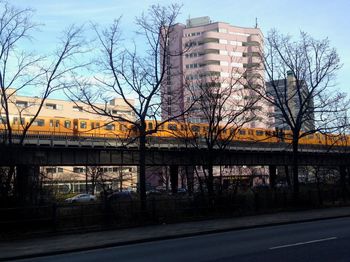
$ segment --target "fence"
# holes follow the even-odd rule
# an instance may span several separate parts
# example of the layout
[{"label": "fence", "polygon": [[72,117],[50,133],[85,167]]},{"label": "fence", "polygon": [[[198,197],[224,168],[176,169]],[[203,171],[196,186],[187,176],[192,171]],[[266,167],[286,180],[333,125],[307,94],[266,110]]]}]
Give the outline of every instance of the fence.
[{"label": "fence", "polygon": [[306,208],[324,206],[333,206],[347,203],[349,195],[345,195],[339,190],[322,191],[320,197],[320,192],[315,190],[309,190],[301,193],[297,205],[293,200],[292,192],[282,190],[258,190],[237,194],[224,195],[210,198],[201,196],[188,196],[178,197],[168,196],[164,198],[158,197],[149,197],[146,203],[146,209],[142,210],[141,202],[137,200],[127,201],[101,202],[81,204],[56,204],[40,206],[9,208],[0,209],[0,237],[5,238],[13,236],[42,233],[84,231],[98,229],[128,227],[142,225],[181,222],[193,220],[246,215],[298,208]]}]

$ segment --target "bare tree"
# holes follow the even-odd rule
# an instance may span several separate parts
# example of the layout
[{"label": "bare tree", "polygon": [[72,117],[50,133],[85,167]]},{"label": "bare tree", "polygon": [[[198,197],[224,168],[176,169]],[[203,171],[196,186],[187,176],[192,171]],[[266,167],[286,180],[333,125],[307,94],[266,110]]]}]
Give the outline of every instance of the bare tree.
[{"label": "bare tree", "polygon": [[[96,25],[93,30],[96,32],[100,48],[99,58],[96,67],[98,71],[94,80],[98,84],[94,83],[98,88],[94,89],[90,82],[81,83],[79,95],[70,94],[76,99],[88,106],[90,112],[100,115],[105,116],[113,121],[120,121],[132,125],[134,131],[132,134],[138,143],[139,153],[139,189],[140,197],[143,202],[146,198],[146,180],[145,182],[146,148],[147,136],[157,132],[160,126],[179,116],[173,116],[159,121],[161,110],[161,87],[164,82],[166,73],[173,65],[166,63],[167,57],[182,55],[179,53],[174,53],[170,52],[168,47],[174,37],[172,33],[176,18],[180,10],[180,5],[173,4],[165,7],[157,5],[151,6],[147,13],[136,19],[136,24],[140,29],[138,33],[143,38],[138,41],[143,41],[142,45],[146,44],[148,49],[140,51],[143,55],[139,55],[136,42],[132,48],[126,48],[122,47],[120,27],[120,19],[114,21],[113,25],[101,31]],[[130,108],[134,117],[128,117],[109,111],[107,106],[107,102],[116,97],[121,97]],[[96,102],[102,99],[106,101],[106,107],[97,106]],[[136,100],[135,105],[130,101],[130,97]],[[146,120],[154,120],[148,126]]]},{"label": "bare tree", "polygon": [[267,92],[262,86],[254,88],[258,94],[275,107],[275,113],[276,125],[280,128],[290,130],[290,138],[287,130],[286,134],[285,141],[290,142],[292,147],[293,155],[293,163],[292,168],[293,172],[293,190],[295,199],[297,199],[299,191],[298,170],[298,160],[299,142],[301,138],[317,132],[333,132],[337,129],[336,120],[340,114],[345,112],[344,100],[345,94],[333,90],[335,75],[338,70],[341,66],[339,57],[335,49],[331,47],[328,39],[317,40],[302,31],[299,40],[293,41],[290,37],[279,33],[273,29],[268,35],[265,42],[266,46],[264,53],[264,65],[267,78]]},{"label": "bare tree", "polygon": [[[81,47],[80,27],[72,26],[66,30],[60,40],[57,50],[50,56],[37,55],[22,48],[22,44],[32,40],[31,35],[32,31],[39,26],[32,22],[33,11],[30,9],[20,9],[15,7],[4,1],[0,1],[0,87],[1,105],[0,109],[1,121],[2,142],[10,146],[15,143],[22,145],[27,133],[40,113],[45,103],[45,100],[54,92],[69,84],[68,75],[83,65],[75,59],[76,55],[82,52]],[[16,103],[16,98],[18,94],[26,91],[32,93],[38,97],[33,103],[21,104]],[[6,195],[10,191],[15,169],[12,165],[8,170],[7,174],[4,179],[5,187],[2,193]],[[31,118],[26,121],[22,120],[23,115],[29,113]],[[18,117],[17,123],[14,123]]]},{"label": "bare tree", "polygon": [[[191,99],[196,102],[191,109],[186,115],[187,128],[180,135],[189,141],[190,146],[200,149],[206,149],[206,157],[203,162],[207,163],[203,167],[204,176],[209,196],[214,195],[214,187],[213,182],[214,178],[213,169],[218,152],[225,150],[226,147],[235,140],[235,137],[242,127],[259,118],[258,96],[251,95],[251,90],[244,88],[246,81],[244,72],[239,74],[234,69],[230,72],[229,77],[224,77],[208,75],[201,75],[201,80],[191,81],[187,84]],[[200,122],[205,124],[196,125],[192,122]]]}]

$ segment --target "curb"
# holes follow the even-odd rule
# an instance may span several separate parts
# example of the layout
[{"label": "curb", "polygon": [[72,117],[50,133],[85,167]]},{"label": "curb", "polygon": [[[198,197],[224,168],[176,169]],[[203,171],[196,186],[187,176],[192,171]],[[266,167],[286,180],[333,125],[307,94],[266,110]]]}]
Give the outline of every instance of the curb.
[{"label": "curb", "polygon": [[110,243],[92,246],[88,246],[61,250],[44,252],[22,255],[7,257],[0,257],[0,261],[9,261],[13,260],[34,258],[41,257],[57,255],[68,253],[78,252],[108,248],[149,242],[182,238],[196,236],[226,232],[243,230],[273,226],[302,223],[309,222],[350,217],[350,213],[346,215],[328,216],[316,218],[300,219],[301,220],[289,221],[277,222],[264,224],[236,227],[230,227],[218,229],[206,230],[198,232],[186,233],[172,235],[168,235],[155,237],[142,238],[134,240],[114,242]]}]

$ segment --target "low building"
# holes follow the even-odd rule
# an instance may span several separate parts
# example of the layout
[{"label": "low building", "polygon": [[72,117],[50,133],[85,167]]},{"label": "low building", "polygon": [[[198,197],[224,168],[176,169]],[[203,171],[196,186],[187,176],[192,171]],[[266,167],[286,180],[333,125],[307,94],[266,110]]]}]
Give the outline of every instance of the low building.
[{"label": "low building", "polygon": [[[137,182],[137,167],[115,166],[92,167],[70,166],[43,166],[39,168],[42,176],[42,184],[47,188],[49,187],[56,192],[65,193],[79,193],[89,191],[99,192],[105,188],[116,190],[136,190]],[[60,118],[69,119],[82,119],[104,121],[111,121],[108,117],[94,114],[88,106],[78,102],[48,98],[43,103],[42,108],[33,125],[63,125],[62,121],[57,122]],[[22,96],[17,94],[16,89],[8,89],[6,93],[11,94],[9,101],[9,119],[11,124],[17,124],[27,122],[34,117],[38,110],[42,101],[40,97]],[[127,103],[122,98],[114,98],[107,104],[94,104],[97,106],[104,108],[112,114],[121,116],[131,120],[135,118],[134,114]],[[6,115],[2,108],[0,121],[6,124]],[[44,121],[40,121],[43,117],[51,119],[49,123],[44,123]],[[133,105],[135,100],[131,99],[128,102]]]}]

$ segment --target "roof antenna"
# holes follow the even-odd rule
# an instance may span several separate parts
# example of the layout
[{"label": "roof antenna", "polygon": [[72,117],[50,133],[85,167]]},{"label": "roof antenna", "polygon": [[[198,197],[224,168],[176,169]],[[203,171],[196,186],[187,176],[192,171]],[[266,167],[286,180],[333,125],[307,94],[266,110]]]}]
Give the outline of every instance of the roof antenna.
[{"label": "roof antenna", "polygon": [[256,16],[256,21],[255,28],[258,28],[258,20]]}]

